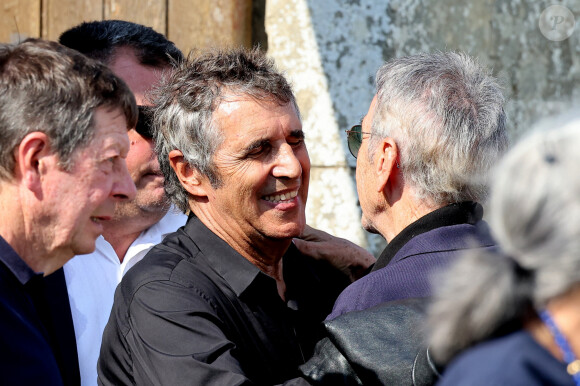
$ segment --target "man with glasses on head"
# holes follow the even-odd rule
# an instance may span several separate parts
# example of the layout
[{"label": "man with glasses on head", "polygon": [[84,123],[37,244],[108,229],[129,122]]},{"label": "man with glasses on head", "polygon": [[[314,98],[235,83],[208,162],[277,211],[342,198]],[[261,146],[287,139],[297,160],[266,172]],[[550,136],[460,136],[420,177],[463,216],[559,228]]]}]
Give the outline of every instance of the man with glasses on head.
[{"label": "man with glasses on head", "polygon": [[[130,147],[127,157],[127,167],[137,190],[136,197],[132,200],[120,203],[116,206],[114,218],[104,226],[103,236],[97,239],[95,252],[88,256],[81,256],[70,261],[59,271],[52,275],[51,291],[54,299],[69,300],[75,336],[70,337],[73,333],[70,318],[66,318],[65,313],[56,316],[62,336],[61,345],[69,344],[62,351],[72,351],[76,342],[82,385],[96,385],[97,379],[96,369],[102,334],[112,307],[115,289],[125,273],[146,255],[149,249],[160,242],[168,234],[176,230],[186,222],[186,216],[172,208],[165,195],[162,175],[154,148],[148,110],[149,102],[146,94],[156,85],[163,73],[171,69],[174,61],[182,60],[183,56],[173,43],[152,29],[138,24],[115,20],[107,20],[84,23],[70,29],[60,36],[61,43],[105,64],[118,76],[125,81],[135,96],[139,111],[139,118],[136,126],[129,131]],[[69,366],[74,367],[77,363],[71,360]]]}]

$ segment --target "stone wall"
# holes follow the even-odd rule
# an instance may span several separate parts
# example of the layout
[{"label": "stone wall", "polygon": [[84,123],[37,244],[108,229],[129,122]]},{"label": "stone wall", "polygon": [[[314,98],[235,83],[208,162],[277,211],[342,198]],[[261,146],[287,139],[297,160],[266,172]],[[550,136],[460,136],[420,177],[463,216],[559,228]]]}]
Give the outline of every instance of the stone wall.
[{"label": "stone wall", "polygon": [[[310,224],[364,245],[377,253],[385,243],[379,238],[370,236],[362,231],[354,178],[354,161],[346,148],[344,130],[357,123],[366,113],[374,92],[373,75],[384,60],[409,54],[439,50],[461,50],[477,57],[503,80],[508,101],[509,129],[513,142],[541,118],[579,105],[580,55],[579,28],[573,29],[570,37],[560,41],[551,40],[542,34],[539,26],[543,10],[554,4],[567,7],[573,16],[580,17],[580,0],[561,1],[513,0],[480,0],[469,2],[454,0],[266,0],[264,20],[268,51],[293,82],[301,110],[313,167],[307,216]],[[561,28],[560,19],[546,19],[548,27]]]}]

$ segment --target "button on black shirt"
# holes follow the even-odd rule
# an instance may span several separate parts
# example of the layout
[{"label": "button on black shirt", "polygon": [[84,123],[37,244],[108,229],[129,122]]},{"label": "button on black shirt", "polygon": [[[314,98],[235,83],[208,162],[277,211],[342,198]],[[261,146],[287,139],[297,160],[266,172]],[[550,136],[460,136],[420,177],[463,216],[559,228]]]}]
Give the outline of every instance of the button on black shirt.
[{"label": "button on black shirt", "polygon": [[275,280],[265,274],[235,251],[194,217],[190,217],[187,224],[151,250],[145,258],[126,274],[116,292],[112,314],[104,333],[98,367],[99,383],[106,385],[134,384],[145,385],[205,385],[276,384],[298,376],[297,367],[312,355],[314,346],[320,335],[320,323],[330,311],[336,297],[348,283],[347,278],[322,262],[313,261],[303,256],[292,246],[283,258],[283,273],[286,286],[286,303],[279,297]]}]

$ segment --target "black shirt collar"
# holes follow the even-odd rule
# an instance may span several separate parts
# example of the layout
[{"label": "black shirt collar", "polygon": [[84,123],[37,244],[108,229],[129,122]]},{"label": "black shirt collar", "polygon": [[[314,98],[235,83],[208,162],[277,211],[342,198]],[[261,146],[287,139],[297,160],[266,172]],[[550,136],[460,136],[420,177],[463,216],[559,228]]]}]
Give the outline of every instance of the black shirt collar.
[{"label": "black shirt collar", "polygon": [[31,279],[37,276],[42,276],[42,273],[36,273],[24,262],[13,248],[0,235],[0,261],[9,269],[19,282],[23,285],[27,284]]},{"label": "black shirt collar", "polygon": [[481,205],[474,202],[469,201],[465,202],[451,204],[436,210],[420,218],[403,229],[387,246],[383,251],[372,268],[372,272],[386,266],[393,258],[400,249],[414,237],[421,234],[440,227],[462,224],[474,224],[481,220],[483,215],[483,209]]},{"label": "black shirt collar", "polygon": [[186,225],[185,230],[195,242],[211,267],[222,277],[227,281],[238,297],[246,290],[261,272],[259,268],[250,262],[236,251],[226,242],[214,233],[194,215],[190,215]]},{"label": "black shirt collar", "polygon": [[[275,279],[267,275],[241,255],[222,239],[205,226],[197,217],[191,215],[185,227],[185,231],[198,247],[208,265],[225,280],[238,297],[257,293],[258,297],[273,296],[277,301],[281,301],[277,291],[277,287]],[[315,287],[316,282],[331,293],[335,287],[340,289],[331,299],[335,299],[338,294],[348,283],[347,278],[338,271],[326,267],[326,262],[311,261],[312,265],[306,262],[311,260],[304,257],[294,245],[290,243],[290,246],[283,256],[283,274],[286,286],[286,299],[290,306],[303,296],[302,292],[307,292]],[[313,297],[309,294],[304,296]]]}]

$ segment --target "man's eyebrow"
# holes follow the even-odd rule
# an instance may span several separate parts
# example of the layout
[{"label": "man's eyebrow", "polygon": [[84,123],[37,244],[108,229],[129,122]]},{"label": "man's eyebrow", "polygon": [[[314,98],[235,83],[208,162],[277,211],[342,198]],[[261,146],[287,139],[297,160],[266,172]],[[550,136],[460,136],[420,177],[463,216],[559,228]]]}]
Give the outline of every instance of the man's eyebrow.
[{"label": "man's eyebrow", "polygon": [[[252,142],[245,148],[246,152],[250,152],[261,147],[265,146],[270,144],[270,140],[265,138],[261,139],[258,139],[253,142]],[[289,133],[289,137],[291,137],[299,139],[304,139],[305,137],[304,131],[300,129],[296,130],[294,130]]]},{"label": "man's eyebrow", "polygon": [[246,151],[249,152],[250,152],[263,146],[265,146],[269,144],[269,140],[267,139],[259,139],[251,143],[246,147]]},{"label": "man's eyebrow", "polygon": [[289,136],[292,137],[300,139],[304,139],[305,138],[305,134],[304,134],[303,130],[299,129],[300,130],[295,130],[291,131]]}]

